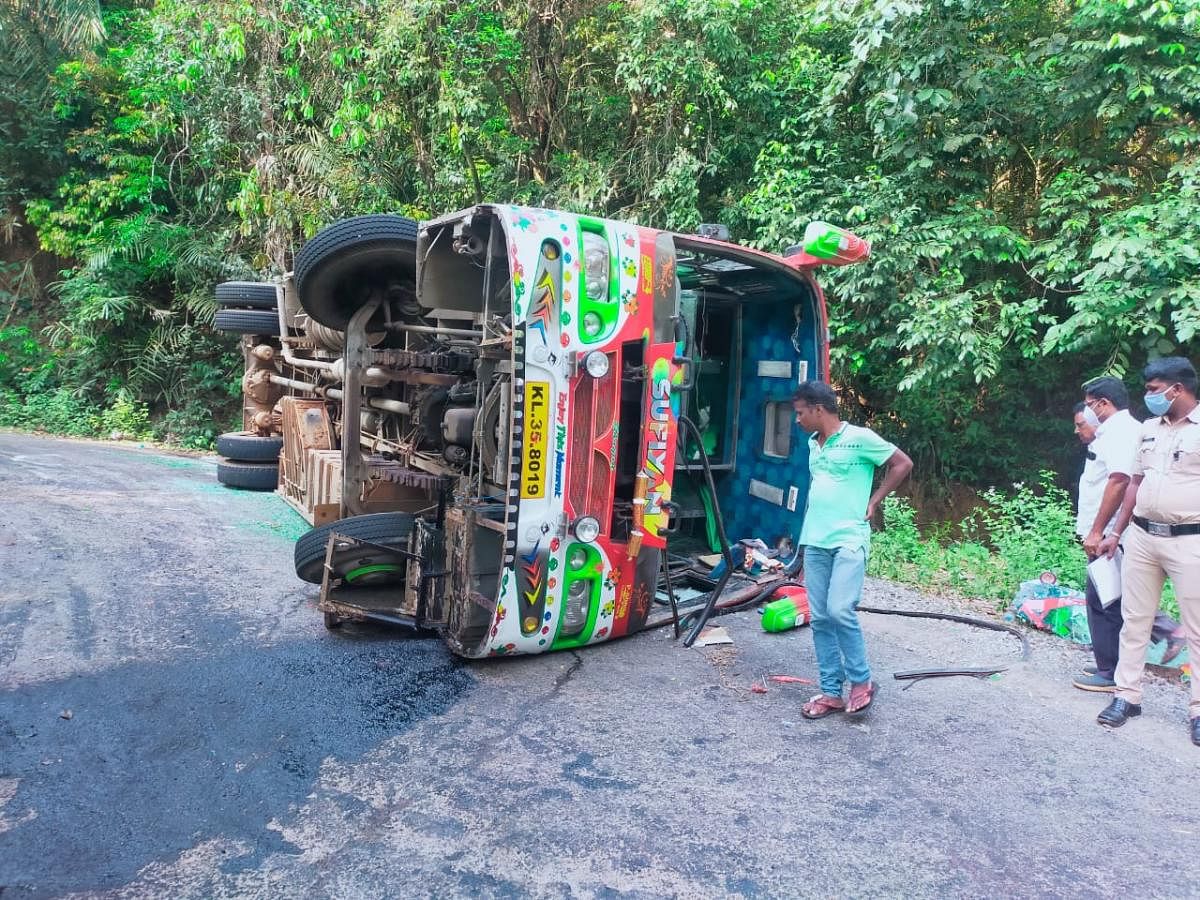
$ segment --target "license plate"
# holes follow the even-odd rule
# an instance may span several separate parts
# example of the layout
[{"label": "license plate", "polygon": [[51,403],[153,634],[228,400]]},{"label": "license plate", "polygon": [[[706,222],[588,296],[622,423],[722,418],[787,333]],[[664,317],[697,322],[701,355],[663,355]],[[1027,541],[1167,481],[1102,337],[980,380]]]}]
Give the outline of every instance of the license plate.
[{"label": "license plate", "polygon": [[539,499],[545,497],[548,474],[548,454],[550,407],[549,382],[528,381],[524,387],[524,438],[522,446],[521,499]]}]

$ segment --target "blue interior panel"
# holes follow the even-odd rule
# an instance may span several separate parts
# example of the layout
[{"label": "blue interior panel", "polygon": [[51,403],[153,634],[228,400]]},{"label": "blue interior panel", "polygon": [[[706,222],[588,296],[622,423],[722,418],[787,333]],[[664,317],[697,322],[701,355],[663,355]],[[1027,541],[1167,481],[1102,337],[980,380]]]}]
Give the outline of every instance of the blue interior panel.
[{"label": "blue interior panel", "polygon": [[[803,355],[792,345],[797,326],[790,303],[745,304],[742,321],[742,359],[740,381],[740,401],[734,471],[718,476],[717,493],[729,541],[757,537],[773,547],[782,536],[788,536],[796,546],[808,494],[808,464],[807,435],[794,423],[794,414],[790,414],[791,440],[788,458],[776,458],[763,453],[766,422],[766,407],[769,401],[790,401],[798,378],[800,360],[806,360],[809,379],[818,377],[814,319],[809,311],[800,323],[799,344],[807,352]],[[791,361],[791,378],[759,376],[758,364],[763,361]],[[752,479],[782,490],[782,506],[750,495]],[[793,486],[799,491],[794,512],[786,507],[788,489]]]}]

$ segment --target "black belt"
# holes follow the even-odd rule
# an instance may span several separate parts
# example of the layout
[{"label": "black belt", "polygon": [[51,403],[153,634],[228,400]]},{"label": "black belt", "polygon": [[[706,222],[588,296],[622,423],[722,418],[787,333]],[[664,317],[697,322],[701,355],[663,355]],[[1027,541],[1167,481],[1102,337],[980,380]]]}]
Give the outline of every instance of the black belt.
[{"label": "black belt", "polygon": [[1162,536],[1179,536],[1200,534],[1200,523],[1190,524],[1171,524],[1152,522],[1142,517],[1134,515],[1132,519],[1133,523],[1151,535]]}]

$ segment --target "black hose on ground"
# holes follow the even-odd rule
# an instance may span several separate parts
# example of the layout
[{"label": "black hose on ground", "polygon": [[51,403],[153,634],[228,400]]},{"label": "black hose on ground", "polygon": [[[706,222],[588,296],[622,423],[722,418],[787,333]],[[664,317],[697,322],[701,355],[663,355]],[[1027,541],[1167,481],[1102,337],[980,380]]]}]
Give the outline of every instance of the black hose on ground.
[{"label": "black hose on ground", "polygon": [[672,613],[672,619],[674,631],[674,639],[678,639],[680,635],[680,623],[678,606],[674,595],[669,566],[669,558],[665,548],[661,555],[663,575],[666,584],[666,588]]},{"label": "black hose on ground", "polygon": [[[858,611],[882,615],[892,615],[954,622],[1012,635],[1021,642],[1021,654],[1019,662],[1027,662],[1032,654],[1027,636],[1021,629],[1008,624],[955,614],[901,609],[889,609],[859,605]],[[695,635],[710,618],[751,608],[758,605],[780,588],[788,586],[803,586],[802,579],[786,578],[772,582],[749,598],[723,606],[713,604],[711,596],[697,627],[692,628]],[[960,676],[983,678],[1006,671],[1008,664],[977,667],[952,667],[902,671],[893,673],[893,679],[910,682],[905,689],[918,681],[930,678]],[[659,623],[648,623],[648,627],[659,627],[668,622],[664,621]],[[686,622],[694,613],[685,614]]]},{"label": "black hose on ground", "polygon": [[691,647],[712,614],[719,598],[732,572],[734,565],[719,504],[716,500],[717,495],[708,457],[703,445],[702,435],[693,421],[685,415],[680,415],[679,422],[695,440],[698,448],[707,486],[714,501],[713,510],[725,566],[724,571],[711,591],[699,618],[683,641],[684,647]]},{"label": "black hose on ground", "polygon": [[1028,661],[1031,651],[1027,637],[1021,629],[1009,624],[954,614],[898,609],[881,608],[865,606],[859,606],[858,611],[876,614],[943,620],[967,624],[986,629],[1010,634],[1018,638],[1022,646],[1021,662]]},{"label": "black hose on ground", "polygon": [[[1022,649],[1020,662],[1027,662],[1030,656],[1031,649],[1026,635],[1016,627],[1008,624],[954,614],[860,606],[858,611],[877,614],[950,621],[1013,635],[1020,640]],[[893,673],[894,679],[914,682],[929,678],[958,676],[987,677],[1008,670],[1008,665],[979,667],[953,667],[905,671]]]}]

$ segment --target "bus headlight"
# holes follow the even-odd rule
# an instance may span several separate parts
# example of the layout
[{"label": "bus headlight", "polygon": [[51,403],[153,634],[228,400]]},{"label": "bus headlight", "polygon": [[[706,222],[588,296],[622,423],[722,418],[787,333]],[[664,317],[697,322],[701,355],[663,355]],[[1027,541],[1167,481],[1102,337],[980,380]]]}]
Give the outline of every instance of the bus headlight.
[{"label": "bus headlight", "polygon": [[598,379],[604,376],[609,372],[610,362],[607,354],[601,351],[598,350],[589,352],[585,358],[585,368],[588,374]]},{"label": "bus headlight", "polygon": [[593,311],[589,311],[583,315],[582,321],[584,334],[590,338],[594,338],[600,334],[603,328],[603,322],[599,314]]},{"label": "bus headlight", "polygon": [[569,551],[567,557],[567,564],[569,569],[574,570],[579,570],[583,568],[587,562],[588,556],[586,549],[582,546],[578,545],[573,545]]},{"label": "bus headlight", "polygon": [[567,596],[563,611],[563,617],[560,627],[560,635],[564,637],[575,637],[581,633],[587,622],[591,607],[591,585],[587,579],[578,579],[571,583],[567,591]]},{"label": "bus headlight", "polygon": [[585,231],[582,236],[584,252],[585,279],[584,283],[587,296],[591,301],[596,302],[607,300],[609,295],[610,267],[610,255],[608,241],[604,235],[589,231]]},{"label": "bus headlight", "polygon": [[587,543],[592,543],[599,537],[601,529],[599,520],[593,516],[583,516],[574,523],[573,530],[575,537],[580,541]]}]

